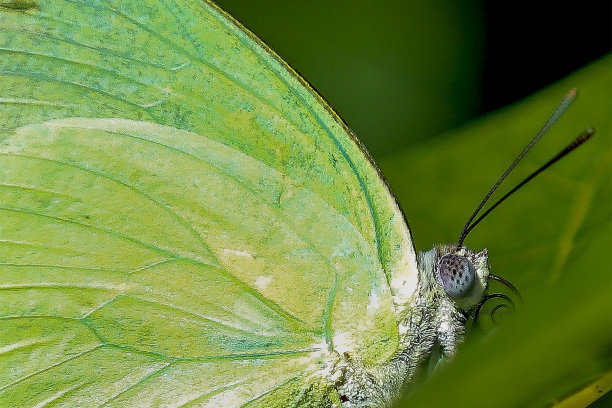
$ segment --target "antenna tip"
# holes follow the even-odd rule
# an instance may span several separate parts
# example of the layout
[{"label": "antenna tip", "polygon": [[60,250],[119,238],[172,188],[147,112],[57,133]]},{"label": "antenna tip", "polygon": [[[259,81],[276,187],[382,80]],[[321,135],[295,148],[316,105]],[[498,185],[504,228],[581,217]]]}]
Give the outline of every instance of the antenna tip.
[{"label": "antenna tip", "polygon": [[571,88],[567,95],[567,97],[575,98],[576,97],[578,92],[577,88]]},{"label": "antenna tip", "polygon": [[582,132],[576,139],[579,143],[580,144],[588,140],[593,136],[595,132],[594,128],[590,127],[589,128]]}]

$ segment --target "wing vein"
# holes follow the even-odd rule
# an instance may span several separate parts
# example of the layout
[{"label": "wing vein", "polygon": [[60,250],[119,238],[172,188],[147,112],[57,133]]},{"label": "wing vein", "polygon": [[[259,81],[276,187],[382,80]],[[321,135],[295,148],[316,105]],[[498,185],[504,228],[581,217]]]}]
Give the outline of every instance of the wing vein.
[{"label": "wing vein", "polygon": [[177,406],[176,408],[181,408],[188,407],[203,401],[208,398],[221,393],[225,391],[230,390],[246,382],[246,380],[241,380],[239,381],[235,381],[223,386],[219,386],[203,394],[196,397]]},{"label": "wing vein", "polygon": [[246,408],[267,395],[284,386],[300,378],[299,376],[295,376],[283,382],[282,382],[263,392],[253,398],[249,400],[240,407],[242,408]]},{"label": "wing vein", "polygon": [[[83,255],[84,252],[68,248],[60,247],[53,247],[53,246],[27,242],[4,239],[0,241],[0,245],[5,245],[20,246],[24,247],[41,249],[49,251],[62,252],[69,253],[77,255]],[[12,209],[7,209],[0,206],[0,210],[15,211]],[[24,264],[15,264],[18,265],[26,265]]]},{"label": "wing vein", "polygon": [[13,208],[0,206],[0,210],[19,213],[46,218],[65,223],[76,225],[105,233],[109,235],[114,236],[139,245],[160,255],[176,259],[180,258],[171,252],[153,245],[148,244],[137,239],[123,234],[121,232],[94,226],[63,218],[41,213],[19,209],[15,209]]},{"label": "wing vein", "polygon": [[[84,62],[61,57],[54,55],[34,52],[26,50],[22,50],[4,47],[0,47],[0,53],[4,52],[10,54],[10,53],[27,55],[35,57],[42,57],[62,62],[69,66],[71,65],[75,65],[89,68],[94,71],[100,71],[105,73],[112,77],[121,78],[119,79],[125,80],[147,87],[156,88],[154,89],[160,90],[159,88],[151,84],[144,82],[133,76],[128,76],[114,70],[102,67],[98,65],[91,64]],[[147,105],[130,102],[135,105],[143,107]],[[70,83],[76,85],[78,83]],[[106,91],[102,91],[108,93]]]},{"label": "wing vein", "polygon": [[163,65],[153,63],[155,62],[133,58],[125,54],[115,52],[109,48],[92,46],[69,38],[55,36],[45,32],[35,32],[33,33],[28,30],[15,29],[12,31],[28,33],[62,43],[74,45],[74,46],[86,48],[100,53],[112,56],[141,65],[164,70],[170,73],[175,68],[169,68]]},{"label": "wing vein", "polygon": [[[284,335],[280,332],[267,331],[260,333],[237,327],[227,322],[198,313],[170,303],[164,303],[160,301],[154,301],[143,298],[136,295],[127,294],[121,298],[125,298],[130,299],[145,304],[150,304],[155,305],[161,308],[165,308],[170,310],[177,311],[195,318],[203,320],[211,324],[225,327],[225,328],[235,332],[267,338],[273,338],[277,339],[279,335]],[[285,336],[288,333],[284,333]]]},{"label": "wing vein", "polygon": [[65,359],[41,369],[20,378],[4,386],[0,387],[0,392],[1,392],[39,374],[46,372],[54,368],[76,359],[81,357],[89,353],[102,347],[104,345],[98,344],[96,346]]},{"label": "wing vein", "polygon": [[116,287],[112,287],[93,284],[84,284],[80,285],[72,284],[41,283],[40,283],[35,284],[0,284],[0,291],[13,290],[47,289],[79,289],[97,291],[121,291],[124,289],[122,286]]},{"label": "wing vein", "polygon": [[68,198],[76,200],[77,197],[51,190],[38,187],[28,186],[9,183],[0,183],[0,188],[13,189],[20,190],[24,190],[41,193],[49,195],[61,197]]},{"label": "wing vein", "polygon": [[40,339],[33,339],[22,341],[20,341],[13,343],[1,346],[0,349],[0,355],[6,355],[15,352],[17,352],[32,348],[35,348],[48,343],[51,341],[51,338],[44,338]]},{"label": "wing vein", "polygon": [[81,382],[67,388],[61,390],[55,393],[39,403],[33,406],[32,408],[43,408],[52,404],[56,403],[56,402],[72,392],[86,385],[86,382]]},{"label": "wing vein", "polygon": [[136,382],[130,385],[124,389],[109,398],[100,404],[98,408],[102,407],[106,405],[112,401],[115,400],[135,387],[148,381],[152,378],[162,374],[165,370],[171,366],[171,362],[167,362],[162,367],[157,369],[152,372],[148,373]]},{"label": "wing vein", "polygon": [[124,271],[116,269],[108,268],[79,267],[73,266],[62,265],[40,264],[21,264],[5,262],[0,262],[0,266],[20,267],[39,268],[47,268],[70,269],[88,271],[99,271],[110,272],[125,273],[129,273],[129,271]]},{"label": "wing vein", "polygon": [[117,96],[102,89],[74,82],[69,82],[62,79],[20,71],[0,70],[0,74],[11,76],[21,77],[34,79],[38,79],[44,81],[59,83],[66,86],[79,88],[94,92],[107,97],[134,107],[144,112],[154,121],[159,123],[159,119],[155,117],[147,107]]},{"label": "wing vein", "polygon": [[[189,223],[177,213],[163,203],[159,202],[149,195],[135,186],[122,181],[104,172],[98,171],[76,164],[48,158],[11,153],[0,153],[0,157],[2,155],[22,157],[43,161],[47,161],[75,168],[85,172],[99,176],[125,187],[147,200],[166,212],[190,232],[194,236],[213,259],[215,263],[210,266],[219,266],[219,262],[214,253],[200,234],[195,230],[193,226]],[[172,258],[182,258],[178,254],[174,254],[169,251],[158,248],[161,254],[171,255]],[[105,231],[112,231],[72,221],[77,224]],[[139,241],[131,237],[124,236],[127,239],[133,240],[141,244],[146,247],[148,244]],[[120,232],[114,231],[118,235],[123,236]],[[157,248],[154,245],[150,248]]]},{"label": "wing vein", "polygon": [[26,105],[47,106],[61,108],[72,108],[76,107],[76,105],[64,103],[60,103],[56,101],[41,100],[37,99],[19,98],[0,98],[0,104],[9,105],[9,104],[20,105]]}]

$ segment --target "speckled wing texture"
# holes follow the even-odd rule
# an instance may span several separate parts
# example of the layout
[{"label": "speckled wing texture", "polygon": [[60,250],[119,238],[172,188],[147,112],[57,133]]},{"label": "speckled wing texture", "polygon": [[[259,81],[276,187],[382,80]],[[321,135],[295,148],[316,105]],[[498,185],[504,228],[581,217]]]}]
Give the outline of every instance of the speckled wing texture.
[{"label": "speckled wing texture", "polygon": [[393,301],[409,297],[416,280],[416,261],[407,225],[384,182],[348,129],[315,92],[263,44],[214,5],[200,0],[60,0],[31,2],[0,0],[0,406],[148,406],[312,406],[334,399],[333,391],[317,384],[318,372],[324,369],[329,350],[348,351],[371,367],[387,361],[398,349],[398,331]]}]

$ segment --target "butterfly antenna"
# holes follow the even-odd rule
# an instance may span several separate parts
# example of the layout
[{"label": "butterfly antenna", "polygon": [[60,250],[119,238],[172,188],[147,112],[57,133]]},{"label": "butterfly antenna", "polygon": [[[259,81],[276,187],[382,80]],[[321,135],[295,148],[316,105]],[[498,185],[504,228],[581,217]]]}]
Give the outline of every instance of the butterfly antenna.
[{"label": "butterfly antenna", "polygon": [[474,311],[474,322],[478,322],[478,318],[480,314],[481,309],[486,302],[493,299],[502,299],[506,301],[513,310],[515,306],[513,301],[506,295],[501,293],[494,293],[486,296],[479,302]]},{"label": "butterfly antenna", "polygon": [[491,311],[490,314],[491,319],[494,324],[497,324],[497,322],[495,318],[495,314],[496,314],[498,310],[503,309],[511,309],[511,307],[506,304],[502,304],[504,303],[496,305]]},{"label": "butterfly antenna", "polygon": [[519,299],[522,303],[522,296],[517,288],[510,282],[504,278],[501,277],[497,275],[491,274],[489,274],[488,279],[494,280],[499,282],[510,289]]},{"label": "butterfly antenna", "polygon": [[553,164],[574,150],[592,137],[594,133],[594,129],[588,129],[583,132],[561,151],[551,159],[518,184],[496,202],[490,207],[477,219],[465,229],[460,242],[461,243],[467,234],[498,206],[515,192]]},{"label": "butterfly antenna", "polygon": [[532,148],[558,119],[574,100],[577,94],[577,90],[573,87],[564,98],[540,130],[526,146],[520,154],[515,159],[493,186],[491,188],[470,217],[463,228],[460,235],[457,246],[461,246],[467,235],[474,225],[470,227],[470,225],[474,219],[495,191],[508,175]]}]

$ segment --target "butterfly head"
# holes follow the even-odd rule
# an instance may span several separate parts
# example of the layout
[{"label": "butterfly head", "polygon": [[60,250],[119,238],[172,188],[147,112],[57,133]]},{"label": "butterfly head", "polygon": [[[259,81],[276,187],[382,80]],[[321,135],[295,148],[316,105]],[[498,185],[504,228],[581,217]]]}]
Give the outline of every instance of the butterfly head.
[{"label": "butterfly head", "polygon": [[446,296],[456,304],[457,308],[466,311],[476,306],[483,298],[486,294],[488,286],[488,279],[490,274],[488,260],[488,252],[487,248],[477,253],[465,247],[443,246],[438,249],[437,263],[435,269],[435,276],[437,283]]}]

